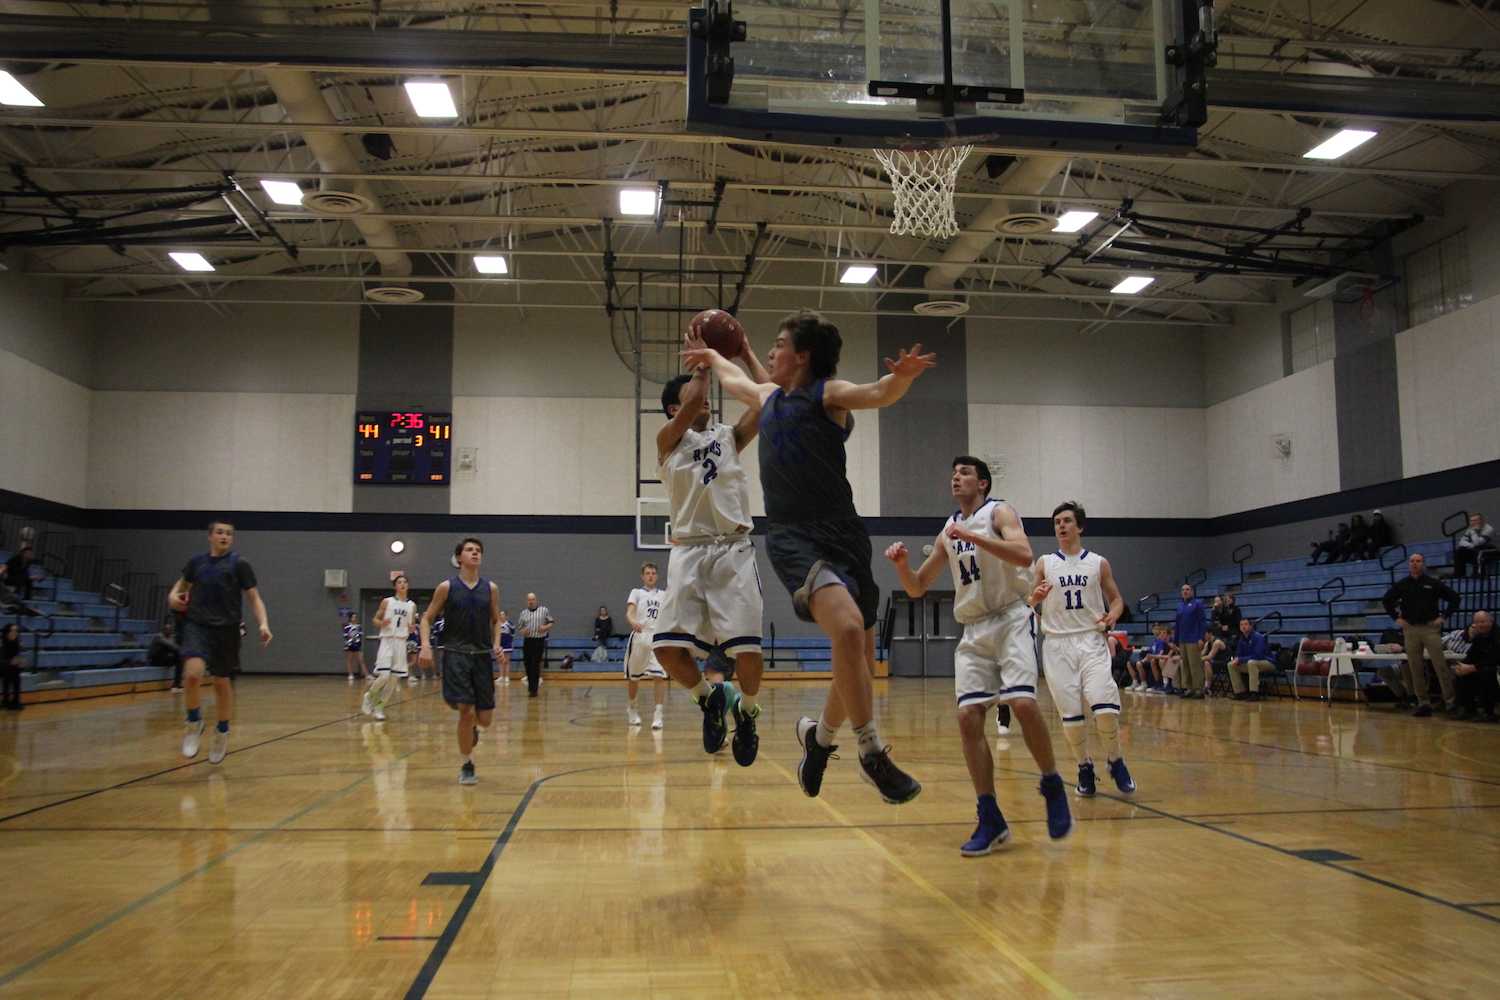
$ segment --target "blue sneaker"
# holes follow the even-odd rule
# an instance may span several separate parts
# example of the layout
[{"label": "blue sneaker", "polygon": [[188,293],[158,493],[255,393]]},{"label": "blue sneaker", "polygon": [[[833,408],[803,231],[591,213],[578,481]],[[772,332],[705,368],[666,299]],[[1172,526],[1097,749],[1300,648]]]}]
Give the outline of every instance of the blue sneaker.
[{"label": "blue sneaker", "polygon": [[1123,759],[1119,758],[1109,762],[1109,771],[1119,791],[1123,794],[1130,795],[1136,790],[1136,786]]},{"label": "blue sneaker", "polygon": [[1073,825],[1067,799],[1065,786],[1059,774],[1053,773],[1042,778],[1039,787],[1039,791],[1046,801],[1048,833],[1052,840],[1064,839],[1070,833]]},{"label": "blue sneaker", "polygon": [[704,715],[702,727],[703,746],[706,753],[715,755],[723,746],[727,736],[727,726],[725,721],[726,697],[722,684],[713,684],[707,696],[699,699],[699,705]]},{"label": "blue sneaker", "polygon": [[1093,797],[1096,793],[1096,779],[1093,761],[1088,761],[1079,765],[1078,770],[1078,780],[1075,791],[1082,797]]},{"label": "blue sneaker", "polygon": [[997,805],[990,803],[981,803],[977,809],[978,825],[968,841],[961,846],[960,852],[963,857],[978,857],[986,855],[1009,839],[1010,831]]}]

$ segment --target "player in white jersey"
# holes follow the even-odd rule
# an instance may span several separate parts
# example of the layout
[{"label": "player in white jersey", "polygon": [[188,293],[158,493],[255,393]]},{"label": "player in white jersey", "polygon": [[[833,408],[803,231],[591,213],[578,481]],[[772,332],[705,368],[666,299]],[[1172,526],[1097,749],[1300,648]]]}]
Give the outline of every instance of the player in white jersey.
[{"label": "player in white jersey", "polygon": [[1041,612],[1046,680],[1061,717],[1065,736],[1078,762],[1077,794],[1088,798],[1097,792],[1094,763],[1089,750],[1085,706],[1092,714],[1112,777],[1121,793],[1132,794],[1136,788],[1122,757],[1119,735],[1120,698],[1106,636],[1125,609],[1108,561],[1083,547],[1081,535],[1087,520],[1084,508],[1072,500],[1056,506],[1052,520],[1059,551],[1044,555],[1037,561],[1032,599]]},{"label": "player in white jersey", "polygon": [[393,582],[395,595],[383,599],[373,619],[379,635],[379,645],[375,666],[375,680],[365,694],[362,703],[362,712],[381,721],[385,719],[384,708],[393,693],[398,690],[402,679],[408,677],[407,639],[416,616],[415,603],[408,598],[409,581],[405,575],[398,575]]},{"label": "player in white jersey", "polygon": [[[661,664],[677,682],[690,690],[703,712],[703,746],[707,753],[717,753],[726,741],[726,710],[736,721],[732,749],[737,764],[749,767],[758,752],[758,696],[763,670],[761,643],[763,604],[754,543],[749,536],[752,527],[747,478],[740,458],[758,432],[758,410],[749,407],[734,425],[711,422],[707,367],[669,381],[662,394],[662,406],[668,420],[657,436],[660,475],[670,499],[673,548],[669,559],[670,586],[653,644]],[[739,700],[731,705],[724,685],[706,681],[693,657],[705,657],[715,648],[734,660],[739,689]],[[769,377],[747,344],[740,358],[756,380],[765,381]]]},{"label": "player in white jersey", "polygon": [[990,704],[1007,703],[1042,774],[1040,791],[1046,801],[1048,831],[1053,840],[1067,836],[1072,825],[1065,787],[1057,770],[1049,734],[1036,700],[1037,670],[1033,614],[1028,605],[1032,553],[1019,516],[1006,501],[990,498],[991,476],[986,462],[967,455],[954,458],[950,486],[958,507],[938,535],[930,555],[915,572],[910,567],[906,545],[897,541],[884,554],[894,563],[906,593],[917,598],[926,593],[948,565],[955,585],[954,617],[965,629],[954,658],[957,711],[965,758],[977,797],[978,827],[959,851],[965,858],[985,855],[1009,838],[1009,829],[996,801],[993,760],[984,727]]},{"label": "player in white jersey", "polygon": [[627,724],[633,727],[641,724],[637,703],[640,681],[648,678],[653,681],[655,707],[652,729],[661,730],[664,724],[664,707],[667,689],[667,676],[652,649],[652,642],[658,627],[660,611],[667,594],[657,588],[658,568],[655,563],[647,561],[641,567],[641,587],[632,590],[627,598],[626,617],[631,629],[624,658],[624,673],[627,680],[628,694]]}]

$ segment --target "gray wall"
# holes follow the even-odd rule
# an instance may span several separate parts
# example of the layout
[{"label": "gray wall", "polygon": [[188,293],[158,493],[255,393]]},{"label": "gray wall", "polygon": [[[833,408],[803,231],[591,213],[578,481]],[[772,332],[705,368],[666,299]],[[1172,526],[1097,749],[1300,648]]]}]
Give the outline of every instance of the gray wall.
[{"label": "gray wall", "polygon": [[22,254],[12,252],[5,257],[7,270],[0,271],[0,350],[7,351],[85,387],[90,386],[90,353],[86,322],[81,310],[65,301],[63,282],[24,276],[20,271],[23,263]]},{"label": "gray wall", "polygon": [[879,419],[880,428],[880,463],[881,513],[887,515],[920,515],[934,510],[930,497],[934,483],[941,483],[951,468],[951,457],[968,451],[967,361],[965,323],[917,317],[879,316],[877,323],[877,356],[897,358],[900,350],[921,343],[923,351],[937,353],[938,366],[922,374],[896,406],[857,415],[858,420]]},{"label": "gray wall", "polygon": [[[278,531],[239,531],[236,547],[255,569],[276,638],[268,652],[245,648],[244,666],[247,671],[326,673],[342,672],[337,594],[322,587],[323,569],[347,569],[350,603],[357,604],[360,590],[385,587],[392,569],[404,570],[420,588],[432,587],[453,572],[449,563],[457,533]],[[587,534],[488,534],[485,573],[501,585],[502,603],[515,617],[528,590],[535,591],[558,619],[557,636],[586,636],[598,605],[607,604],[618,623],[623,621],[625,596],[637,584],[639,564],[648,558],[666,568],[669,552],[636,552],[630,536]],[[1145,592],[1170,590],[1186,572],[1203,564],[1204,539],[1110,537],[1090,538],[1090,545],[1108,556],[1129,604]],[[175,580],[187,558],[207,547],[202,530],[106,530],[89,532],[109,556],[128,559],[135,570],[154,572],[164,581]],[[788,597],[765,556],[763,539],[756,538],[767,620],[781,636],[817,634],[816,627],[795,620]],[[917,553],[941,527],[941,513],[921,534],[873,537],[875,575],[885,595],[898,586],[896,574],[881,553],[893,541],[902,540]],[[397,536],[408,546],[400,557],[390,555],[388,545]],[[1044,536],[1031,539],[1037,553],[1050,550],[1053,540]]]}]

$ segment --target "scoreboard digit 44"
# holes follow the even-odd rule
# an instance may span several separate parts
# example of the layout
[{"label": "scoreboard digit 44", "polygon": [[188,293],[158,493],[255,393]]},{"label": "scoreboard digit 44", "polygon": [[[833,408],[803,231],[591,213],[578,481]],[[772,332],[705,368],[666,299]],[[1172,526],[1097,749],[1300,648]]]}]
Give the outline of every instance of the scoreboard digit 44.
[{"label": "scoreboard digit 44", "polygon": [[356,414],[354,480],[356,484],[445,485],[449,484],[452,446],[452,414],[415,411],[361,411]]}]

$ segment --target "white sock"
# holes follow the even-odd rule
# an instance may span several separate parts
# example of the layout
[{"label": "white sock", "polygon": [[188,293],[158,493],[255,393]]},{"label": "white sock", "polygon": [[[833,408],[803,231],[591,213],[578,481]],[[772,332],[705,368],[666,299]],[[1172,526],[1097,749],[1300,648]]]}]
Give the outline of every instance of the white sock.
[{"label": "white sock", "polygon": [[829,726],[825,722],[820,719],[816,726],[815,739],[818,745],[825,748],[833,746],[833,741],[837,735],[837,729]]},{"label": "white sock", "polygon": [[700,679],[696,686],[690,689],[691,696],[696,700],[700,700],[707,697],[711,692],[712,687],[706,680],[700,677]]},{"label": "white sock", "polygon": [[747,716],[754,717],[758,715],[759,711],[758,699],[756,695],[749,695],[741,691],[739,701],[740,707],[740,711]]},{"label": "white sock", "polygon": [[862,727],[855,727],[854,732],[857,738],[859,756],[863,757],[880,751],[884,749],[880,741],[876,721],[872,720]]}]

